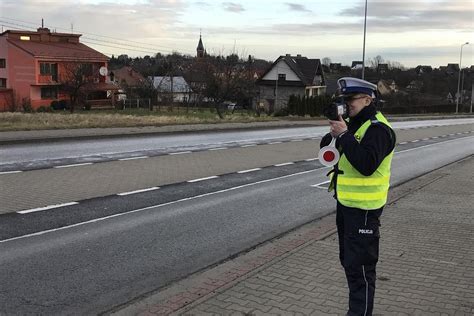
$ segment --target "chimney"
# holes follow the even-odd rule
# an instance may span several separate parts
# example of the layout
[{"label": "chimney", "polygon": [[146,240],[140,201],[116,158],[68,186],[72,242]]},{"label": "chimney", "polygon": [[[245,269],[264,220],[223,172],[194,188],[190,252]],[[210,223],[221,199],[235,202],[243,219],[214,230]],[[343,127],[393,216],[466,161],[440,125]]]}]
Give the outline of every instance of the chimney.
[{"label": "chimney", "polygon": [[41,34],[48,34],[50,33],[50,29],[49,28],[41,27],[37,29],[37,32]]},{"label": "chimney", "polygon": [[297,54],[297,57],[302,57],[302,55],[301,54]]},{"label": "chimney", "polygon": [[291,54],[286,54],[286,57],[291,57]]}]

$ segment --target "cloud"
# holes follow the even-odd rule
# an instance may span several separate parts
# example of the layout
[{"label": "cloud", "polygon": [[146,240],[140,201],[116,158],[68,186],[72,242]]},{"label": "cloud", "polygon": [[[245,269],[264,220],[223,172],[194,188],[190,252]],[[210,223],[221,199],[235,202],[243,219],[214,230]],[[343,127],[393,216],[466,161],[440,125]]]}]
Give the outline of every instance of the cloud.
[{"label": "cloud", "polygon": [[285,3],[289,8],[291,11],[308,12],[312,12],[311,10],[307,9],[304,5],[300,4],[292,3]]},{"label": "cloud", "polygon": [[225,10],[231,12],[236,13],[240,13],[244,11],[245,11],[244,7],[240,4],[232,2],[224,2],[222,3],[223,5]]},{"label": "cloud", "polygon": [[[369,4],[367,12],[368,20],[372,26],[376,31],[385,32],[405,30],[436,30],[445,29],[472,30],[473,23],[472,6],[472,0],[450,0],[434,1],[428,1],[415,0],[411,1],[405,0],[395,1],[381,0]],[[359,4],[353,7],[345,9],[340,12],[340,16],[348,18],[356,18],[363,19],[364,16],[365,4]]]}]

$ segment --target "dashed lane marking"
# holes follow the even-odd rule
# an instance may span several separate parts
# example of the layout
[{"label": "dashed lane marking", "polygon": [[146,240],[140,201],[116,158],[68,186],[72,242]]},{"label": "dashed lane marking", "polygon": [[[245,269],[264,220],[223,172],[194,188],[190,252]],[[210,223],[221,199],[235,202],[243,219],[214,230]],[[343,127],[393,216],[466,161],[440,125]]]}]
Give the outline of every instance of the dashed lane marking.
[{"label": "dashed lane marking", "polygon": [[186,181],[189,183],[191,183],[197,182],[213,179],[218,178],[218,176],[211,176],[207,177],[201,178],[190,180]]},{"label": "dashed lane marking", "polygon": [[149,158],[149,156],[141,156],[137,157],[133,157],[125,158],[117,159],[120,161],[127,161],[131,160],[144,159]]},{"label": "dashed lane marking", "polygon": [[251,169],[239,171],[237,173],[241,174],[246,173],[257,171],[261,170],[261,168],[253,168],[255,169]]},{"label": "dashed lane marking", "polygon": [[318,158],[311,158],[303,160],[306,161],[306,162],[318,160]]},{"label": "dashed lane marking", "polygon": [[272,142],[268,143],[268,145],[279,144],[284,143],[281,141],[274,141],[276,142]]},{"label": "dashed lane marking", "polygon": [[294,164],[294,162],[288,162],[284,163],[276,164],[273,166],[278,167],[283,166],[290,165]]},{"label": "dashed lane marking", "polygon": [[78,202],[68,202],[70,203],[66,203],[60,204],[52,205],[44,207],[35,208],[26,210],[18,211],[15,213],[24,214],[31,213],[41,211],[48,210],[56,208],[74,205],[79,204]]},{"label": "dashed lane marking", "polygon": [[177,152],[169,153],[169,155],[175,155],[188,154],[193,152],[190,151],[184,151],[180,152]]},{"label": "dashed lane marking", "polygon": [[0,172],[0,175],[9,174],[11,174],[20,173],[24,171],[18,170],[14,171],[8,171]]},{"label": "dashed lane marking", "polygon": [[116,194],[119,196],[125,196],[133,194],[146,192],[156,190],[160,188],[161,187],[152,187],[148,188],[132,191],[120,193]]},{"label": "dashed lane marking", "polygon": [[90,162],[88,162],[90,163],[85,163],[73,164],[67,165],[55,166],[52,168],[63,168],[76,167],[90,165],[94,164]]}]

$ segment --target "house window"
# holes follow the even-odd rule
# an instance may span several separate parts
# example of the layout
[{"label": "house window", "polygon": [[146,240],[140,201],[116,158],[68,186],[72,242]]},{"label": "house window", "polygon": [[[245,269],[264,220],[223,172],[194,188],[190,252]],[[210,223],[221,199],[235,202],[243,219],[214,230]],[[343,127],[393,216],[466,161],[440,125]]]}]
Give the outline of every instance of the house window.
[{"label": "house window", "polygon": [[44,87],[46,88],[41,88],[41,99],[57,99],[58,91],[57,87]]},{"label": "house window", "polygon": [[6,88],[7,79],[5,78],[0,78],[0,88]]},{"label": "house window", "polygon": [[20,36],[20,40],[29,41],[30,40],[30,36]]},{"label": "house window", "polygon": [[6,59],[2,58],[0,58],[0,68],[6,68]]},{"label": "house window", "polygon": [[43,75],[57,75],[57,64],[53,63],[40,63],[40,74]]},{"label": "house window", "polygon": [[278,74],[278,78],[279,82],[281,80],[285,81],[283,80],[286,80],[286,74]]}]

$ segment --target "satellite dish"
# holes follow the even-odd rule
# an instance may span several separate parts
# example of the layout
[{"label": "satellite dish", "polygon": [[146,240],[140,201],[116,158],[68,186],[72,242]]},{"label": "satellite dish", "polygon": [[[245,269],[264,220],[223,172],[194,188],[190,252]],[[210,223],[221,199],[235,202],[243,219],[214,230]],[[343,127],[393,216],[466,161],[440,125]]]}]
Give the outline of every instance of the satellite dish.
[{"label": "satellite dish", "polygon": [[108,70],[107,69],[105,66],[101,66],[103,67],[100,67],[99,71],[100,75],[105,76],[108,74]]}]

